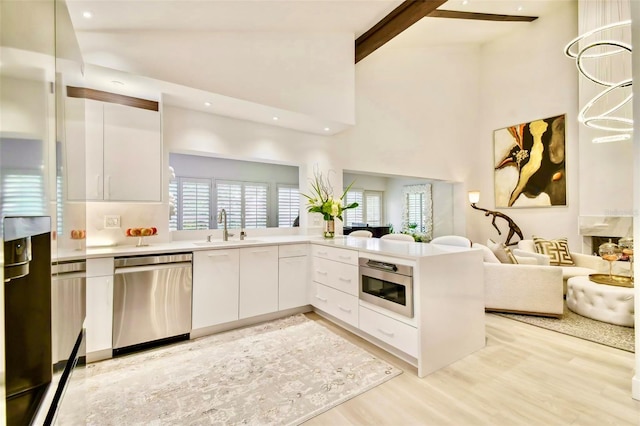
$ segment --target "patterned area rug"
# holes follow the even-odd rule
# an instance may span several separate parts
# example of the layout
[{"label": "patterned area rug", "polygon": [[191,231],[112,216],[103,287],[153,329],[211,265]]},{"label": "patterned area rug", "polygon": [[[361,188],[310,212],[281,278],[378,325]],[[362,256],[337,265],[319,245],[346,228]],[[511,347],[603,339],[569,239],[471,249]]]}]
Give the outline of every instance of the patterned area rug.
[{"label": "patterned area rug", "polygon": [[565,302],[564,307],[564,313],[561,319],[527,315],[500,313],[493,313],[501,316],[530,324],[605,345],[631,352],[635,352],[635,345],[634,328],[620,326],[599,321],[584,317],[573,312],[568,309]]},{"label": "patterned area rug", "polygon": [[[88,365],[81,385],[68,389],[65,400],[83,399],[86,408],[74,411],[77,418],[59,418],[60,424],[129,425],[140,424],[204,425],[219,424],[298,424],[398,375],[402,372],[300,314],[267,323],[202,338],[196,340]],[[67,410],[64,414],[74,416],[73,410]]]}]

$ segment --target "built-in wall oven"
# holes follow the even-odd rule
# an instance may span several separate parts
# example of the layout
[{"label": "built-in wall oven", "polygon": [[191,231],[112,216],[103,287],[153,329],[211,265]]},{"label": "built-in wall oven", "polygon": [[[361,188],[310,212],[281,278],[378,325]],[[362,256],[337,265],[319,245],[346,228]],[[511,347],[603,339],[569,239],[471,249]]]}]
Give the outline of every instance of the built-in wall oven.
[{"label": "built-in wall oven", "polygon": [[359,293],[359,298],[365,301],[407,317],[413,317],[414,312],[413,307],[413,270],[412,266],[402,265],[363,258],[359,258],[359,265],[360,284]]}]

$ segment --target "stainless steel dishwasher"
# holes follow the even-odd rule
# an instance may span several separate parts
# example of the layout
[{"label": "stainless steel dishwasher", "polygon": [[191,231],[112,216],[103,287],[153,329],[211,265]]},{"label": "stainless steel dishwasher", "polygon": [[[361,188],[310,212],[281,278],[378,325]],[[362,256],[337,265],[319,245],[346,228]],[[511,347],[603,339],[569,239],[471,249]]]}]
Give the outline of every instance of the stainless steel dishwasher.
[{"label": "stainless steel dishwasher", "polygon": [[120,353],[119,349],[171,338],[187,338],[191,328],[192,284],[192,253],[166,255],[115,258],[114,292],[113,339],[114,354]]}]

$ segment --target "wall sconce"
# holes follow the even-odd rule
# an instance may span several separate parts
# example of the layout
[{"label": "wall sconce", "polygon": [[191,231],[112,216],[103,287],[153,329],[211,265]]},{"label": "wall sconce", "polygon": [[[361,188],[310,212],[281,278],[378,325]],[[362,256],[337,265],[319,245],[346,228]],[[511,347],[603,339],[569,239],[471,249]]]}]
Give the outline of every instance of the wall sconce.
[{"label": "wall sconce", "polygon": [[518,235],[521,241],[524,239],[522,232],[518,226],[511,218],[504,214],[500,212],[496,211],[492,211],[482,208],[475,206],[479,202],[480,196],[480,191],[475,190],[468,192],[468,198],[472,208],[485,212],[485,216],[493,216],[492,224],[497,231],[499,235],[503,235],[495,222],[498,217],[506,220],[509,226],[509,232],[506,239],[505,244],[508,245],[515,245],[518,241],[511,243],[510,241],[514,235]]}]

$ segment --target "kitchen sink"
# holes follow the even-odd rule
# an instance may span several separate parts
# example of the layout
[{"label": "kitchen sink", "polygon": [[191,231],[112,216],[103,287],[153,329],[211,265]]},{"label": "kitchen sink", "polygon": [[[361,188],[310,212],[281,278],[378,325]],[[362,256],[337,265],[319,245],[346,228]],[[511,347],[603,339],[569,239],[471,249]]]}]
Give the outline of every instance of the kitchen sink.
[{"label": "kitchen sink", "polygon": [[236,240],[222,241],[220,240],[208,242],[194,242],[194,245],[207,247],[210,246],[217,246],[238,245],[253,244],[262,242],[261,240],[251,239],[246,239],[244,240]]}]

